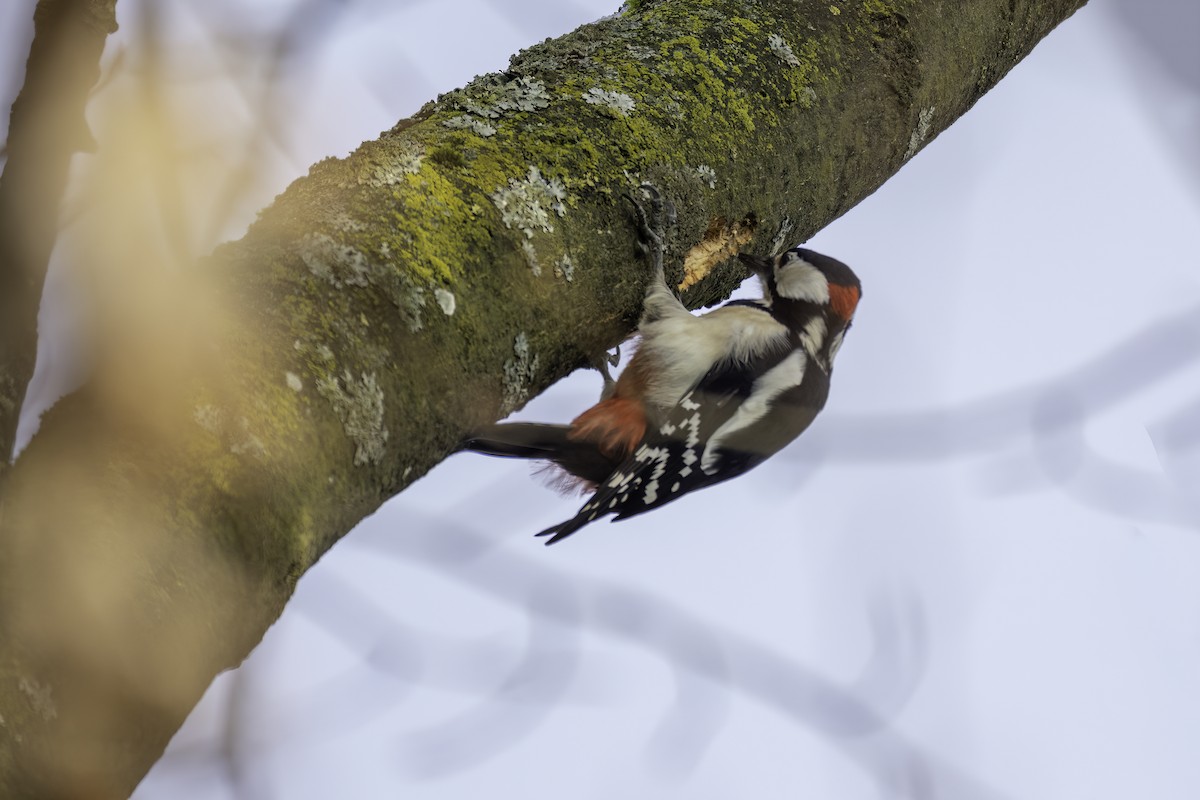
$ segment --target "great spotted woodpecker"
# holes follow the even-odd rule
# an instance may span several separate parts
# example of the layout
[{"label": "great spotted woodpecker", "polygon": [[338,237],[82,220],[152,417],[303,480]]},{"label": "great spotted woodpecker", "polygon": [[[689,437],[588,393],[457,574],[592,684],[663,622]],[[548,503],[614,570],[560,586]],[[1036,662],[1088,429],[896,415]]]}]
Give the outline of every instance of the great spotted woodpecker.
[{"label": "great spotted woodpecker", "polygon": [[848,265],[798,246],[772,258],[741,254],[738,259],[762,280],[763,298],[733,301],[700,316],[691,314],[668,288],[663,271],[661,241],[638,206],[638,214],[653,270],[644,302],[636,354],[614,384],[608,383],[600,401],[566,425],[503,422],[472,433],[459,447],[491,455],[550,461],[593,494],[573,518],[538,533],[554,543],[600,517],[615,514],[618,521],[661,506],[687,493],[738,476],[766,460],[803,433],[826,403],[833,361],[850,326],[861,292],[861,284]]}]

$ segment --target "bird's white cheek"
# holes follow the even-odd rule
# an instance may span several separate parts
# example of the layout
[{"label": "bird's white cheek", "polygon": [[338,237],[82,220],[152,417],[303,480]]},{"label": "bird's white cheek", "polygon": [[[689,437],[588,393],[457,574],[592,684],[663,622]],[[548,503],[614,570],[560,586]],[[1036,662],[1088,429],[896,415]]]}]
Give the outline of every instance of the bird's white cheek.
[{"label": "bird's white cheek", "polygon": [[829,350],[829,360],[832,365],[843,342],[844,335],[844,331],[839,331],[831,340]]},{"label": "bird's white cheek", "polygon": [[823,273],[804,261],[792,261],[777,270],[776,275],[777,292],[782,297],[794,300],[811,302],[819,305],[827,303],[830,297],[828,281]]}]

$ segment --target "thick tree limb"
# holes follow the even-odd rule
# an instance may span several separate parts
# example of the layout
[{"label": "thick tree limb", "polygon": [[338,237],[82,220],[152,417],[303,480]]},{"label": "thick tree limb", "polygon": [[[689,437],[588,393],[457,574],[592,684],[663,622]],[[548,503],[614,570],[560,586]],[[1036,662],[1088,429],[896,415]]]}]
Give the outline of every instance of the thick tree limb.
[{"label": "thick tree limb", "polygon": [[87,99],[100,74],[99,61],[108,34],[116,30],[115,0],[40,0],[35,11],[35,35],[28,58],[24,85],[12,108],[7,144],[8,158],[0,182],[0,480],[8,467],[23,398],[36,361],[37,315],[47,267],[58,231],[58,207],[66,184],[69,162],[74,153],[91,149],[93,142],[83,114]]},{"label": "thick tree limb", "polygon": [[8,736],[0,737],[0,794],[121,797],[135,786],[214,675],[244,658],[282,609],[298,577],[350,527],[442,458],[466,427],[506,412],[631,331],[645,277],[633,257],[633,228],[617,195],[644,179],[660,187],[680,210],[669,264],[692,306],[718,300],[741,278],[726,259],[739,248],[763,250],[804,239],[866,196],[973,103],[1083,0],[987,0],[883,2],[662,0],[524,51],[503,75],[489,76],[441,99],[343,161],[324,161],[286,191],[241,241],[224,247],[184,286],[142,287],[104,339],[105,355],[88,389],[58,404],[11,473],[0,541],[0,710]]}]

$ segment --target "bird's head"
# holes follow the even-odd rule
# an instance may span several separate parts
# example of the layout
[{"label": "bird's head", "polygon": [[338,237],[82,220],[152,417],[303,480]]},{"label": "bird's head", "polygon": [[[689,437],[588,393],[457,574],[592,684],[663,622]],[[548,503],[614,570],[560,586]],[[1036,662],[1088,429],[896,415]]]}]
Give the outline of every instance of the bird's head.
[{"label": "bird's head", "polygon": [[765,299],[771,304],[773,314],[800,334],[812,352],[822,354],[825,362],[830,365],[845,332],[851,325],[862,291],[860,281],[853,271],[841,261],[801,247],[794,247],[774,257],[763,257],[746,254],[739,254],[739,260],[763,281]]}]

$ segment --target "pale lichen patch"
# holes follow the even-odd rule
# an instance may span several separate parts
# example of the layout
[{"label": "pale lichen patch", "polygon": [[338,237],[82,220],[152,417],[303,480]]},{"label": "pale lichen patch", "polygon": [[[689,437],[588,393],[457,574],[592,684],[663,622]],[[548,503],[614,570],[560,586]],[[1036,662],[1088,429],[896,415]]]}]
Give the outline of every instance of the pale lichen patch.
[{"label": "pale lichen patch", "polygon": [[392,299],[398,309],[410,332],[415,333],[423,329],[423,309],[426,301],[424,288],[417,285],[406,275],[400,274],[397,279],[397,285],[392,294]]},{"label": "pale lichen patch", "polygon": [[539,357],[531,353],[529,341],[525,333],[521,332],[516,337],[514,343],[514,358],[509,359],[504,366],[504,379],[502,409],[504,416],[512,412],[529,397],[529,384],[539,368]]},{"label": "pale lichen patch", "polygon": [[288,388],[295,392],[301,392],[303,389],[303,382],[301,378],[298,374],[289,371],[285,373],[285,380]]},{"label": "pale lichen patch", "polygon": [[795,67],[801,67],[801,62],[788,43],[779,34],[771,33],[768,38],[768,45],[773,54],[790,66]]},{"label": "pale lichen patch", "polygon": [[52,687],[48,684],[42,684],[35,679],[23,677],[19,680],[18,688],[28,699],[35,712],[46,722],[57,718],[57,708],[53,698]]},{"label": "pale lichen patch", "polygon": [[466,97],[457,92],[457,106],[466,113],[443,120],[442,125],[452,129],[468,129],[485,138],[492,136],[499,130],[490,120],[496,120],[510,112],[532,112],[549,106],[551,97],[542,81],[534,77],[526,76],[492,86],[482,83],[473,87],[478,97]]},{"label": "pale lichen patch", "polygon": [[495,119],[510,111],[529,112],[548,107],[550,103],[551,97],[542,81],[532,76],[524,76],[519,78],[490,86],[483,84],[475,87],[480,96],[476,98],[468,98],[460,101],[460,107],[472,114],[483,117]]},{"label": "pale lichen patch", "polygon": [[224,415],[220,408],[207,404],[203,404],[196,407],[193,411],[193,419],[202,429],[211,434],[219,434],[223,426],[223,421]]},{"label": "pale lichen patch", "polygon": [[564,279],[569,283],[573,281],[575,270],[575,265],[573,260],[569,254],[564,254],[556,263],[554,268],[555,276]]},{"label": "pale lichen patch", "polygon": [[239,439],[230,446],[230,451],[235,455],[250,455],[263,460],[267,455],[267,450],[264,442],[251,431],[251,424],[248,418],[242,417],[239,421]]},{"label": "pale lichen patch", "polygon": [[717,174],[715,170],[706,164],[702,164],[695,169],[701,180],[711,189],[716,189]]},{"label": "pale lichen patch", "polygon": [[333,225],[338,229],[345,232],[357,233],[365,231],[367,226],[362,222],[351,217],[347,214],[343,213],[339,213],[332,220]]},{"label": "pale lichen patch", "polygon": [[250,419],[243,417],[238,418],[236,425],[232,424],[224,411],[212,405],[205,404],[196,407],[193,411],[193,419],[202,429],[222,440],[234,455],[249,455],[259,458],[264,458],[268,455],[264,441],[252,432]]},{"label": "pale lichen patch", "polygon": [[494,135],[498,131],[495,127],[485,120],[481,119],[465,114],[444,120],[442,124],[446,127],[452,129],[467,129],[472,131],[482,137],[486,138]]},{"label": "pale lichen patch", "polygon": [[354,461],[355,466],[361,466],[382,461],[389,433],[384,424],[384,395],[374,373],[362,373],[359,380],[355,380],[349,370],[345,370],[340,380],[336,377],[325,377],[317,380],[317,392],[329,402],[342,423],[346,435],[356,446]]},{"label": "pale lichen patch", "polygon": [[529,112],[549,106],[551,97],[542,81],[534,77],[526,76],[508,82],[497,90],[498,97],[494,106],[500,112],[511,110]]},{"label": "pale lichen patch", "polygon": [[340,244],[324,233],[309,233],[302,240],[300,246],[301,260],[315,277],[325,281],[336,288],[342,288],[347,285],[364,287],[369,284],[370,265],[365,254],[351,246]]},{"label": "pale lichen patch", "polygon": [[[354,177],[358,185],[378,187],[399,185],[409,175],[413,175],[419,172],[425,155],[424,147],[419,143],[406,138],[393,137],[374,142],[367,143],[357,152],[360,159]],[[341,186],[345,187],[349,184],[342,181]]]},{"label": "pale lichen patch", "polygon": [[532,273],[536,277],[540,277],[541,273],[541,266],[535,249],[531,241],[527,239],[521,241],[521,247],[527,263]]},{"label": "pale lichen patch", "polygon": [[508,185],[492,194],[491,199],[501,213],[502,222],[508,227],[521,230],[527,239],[532,239],[535,231],[552,232],[551,212],[561,217],[565,214],[566,188],[557,178],[545,179],[536,166],[530,166],[526,177],[522,179],[510,178]]},{"label": "pale lichen patch", "polygon": [[392,185],[397,185],[408,175],[417,174],[420,170],[424,153],[420,145],[407,140],[403,140],[403,146],[389,158],[379,163],[370,176],[370,183],[375,186]]},{"label": "pale lichen patch", "polygon": [[632,96],[624,93],[593,87],[581,96],[589,104],[598,105],[608,109],[623,117],[628,117],[635,108],[635,102]]},{"label": "pale lichen patch", "polygon": [[453,316],[456,310],[457,301],[455,295],[449,291],[439,287],[434,290],[434,295],[435,299],[442,311],[447,316]]},{"label": "pale lichen patch", "polygon": [[426,290],[407,273],[398,268],[372,259],[364,252],[352,246],[339,243],[325,233],[309,233],[301,240],[300,256],[312,275],[336,288],[378,286],[396,307],[409,330],[415,333],[423,328],[422,310],[425,304]]},{"label": "pale lichen patch", "polygon": [[916,154],[916,153],[927,138],[931,127],[934,115],[937,107],[931,106],[921,110],[919,114],[917,127],[911,134],[908,148],[904,157],[906,161]]},{"label": "pale lichen patch", "polygon": [[785,247],[789,242],[789,237],[795,225],[789,217],[785,217],[782,221],[777,232],[770,245],[770,254],[774,256],[783,251]]},{"label": "pale lichen patch", "polygon": [[692,247],[685,256],[684,267],[684,278],[677,287],[681,292],[698,283],[716,268],[736,255],[753,237],[755,226],[749,221],[736,221],[730,225],[724,218],[718,217],[712,219],[701,241]]},{"label": "pale lichen patch", "polygon": [[644,45],[634,44],[630,44],[627,48],[628,54],[633,58],[642,61],[646,61],[655,59],[660,55],[656,48]]}]

